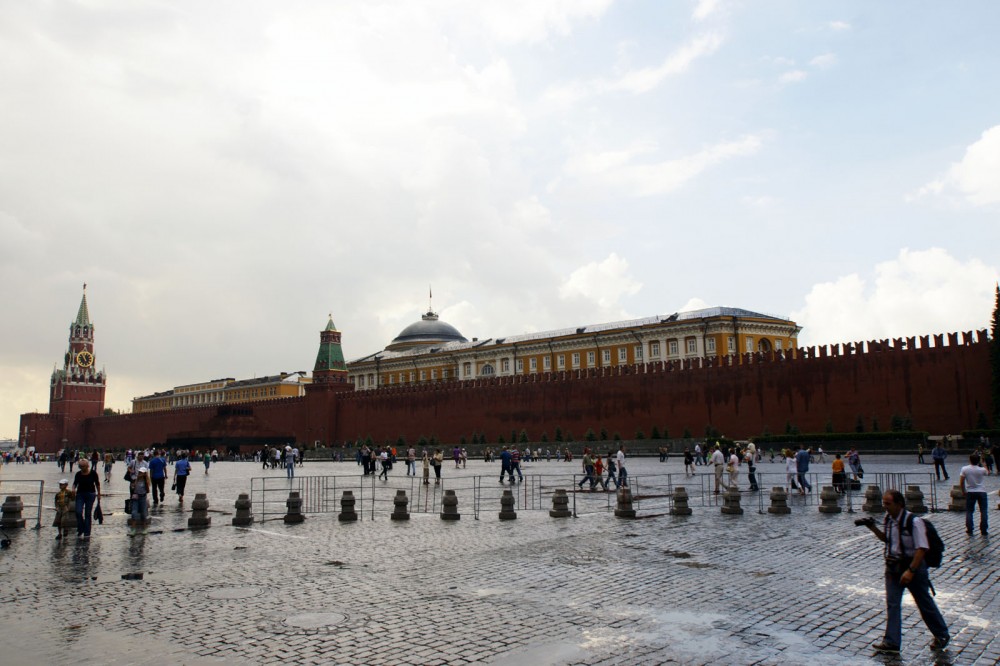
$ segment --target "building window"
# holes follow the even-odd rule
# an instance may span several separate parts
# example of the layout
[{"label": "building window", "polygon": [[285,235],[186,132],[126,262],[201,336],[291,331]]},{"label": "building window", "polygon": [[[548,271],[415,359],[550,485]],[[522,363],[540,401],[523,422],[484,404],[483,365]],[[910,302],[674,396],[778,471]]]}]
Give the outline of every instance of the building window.
[{"label": "building window", "polygon": [[775,339],[774,344],[776,350],[782,350],[782,340],[780,339]]},{"label": "building window", "polygon": [[494,368],[491,364],[487,364],[482,367],[481,372],[482,375],[494,375],[495,373]]},{"label": "building window", "polygon": [[635,345],[634,350],[635,362],[639,362],[643,360],[643,349],[642,345]]},{"label": "building window", "polygon": [[472,373],[472,369],[471,362],[465,362],[463,365],[463,376],[467,377],[471,377]]},{"label": "building window", "polygon": [[510,373],[510,361],[507,357],[501,360],[501,368],[503,373]]},{"label": "building window", "polygon": [[449,377],[449,370],[447,369],[443,369],[442,372],[442,379],[447,380]]},{"label": "building window", "polygon": [[753,337],[749,336],[745,338],[745,344],[747,353],[748,352],[753,352],[754,348],[753,347]]},{"label": "building window", "polygon": [[716,339],[711,337],[706,339],[705,343],[706,345],[706,352],[715,354],[716,350]]},{"label": "building window", "polygon": [[587,353],[587,359],[588,367],[594,367],[596,363],[596,352],[592,351]]},{"label": "building window", "polygon": [[420,381],[424,381],[426,377],[426,374],[424,370],[420,370],[419,373],[419,379]]},{"label": "building window", "polygon": [[572,354],[572,367],[577,368],[581,367],[580,366],[580,353],[577,352]]},{"label": "building window", "polygon": [[415,377],[414,371],[410,371],[408,375],[408,379],[410,383],[414,383]]},{"label": "building window", "polygon": [[362,374],[362,376],[359,376],[359,385],[360,387],[364,387],[365,385],[365,378]]},{"label": "building window", "polygon": [[736,346],[735,339],[732,335],[728,337],[727,347],[728,353],[734,353],[736,350]]},{"label": "building window", "polygon": [[658,341],[654,341],[649,343],[649,347],[650,357],[655,358],[659,357],[660,353],[660,346]]},{"label": "building window", "polygon": [[628,359],[627,358],[627,348],[621,346],[618,350],[618,363],[626,363]]},{"label": "building window", "polygon": [[369,373],[368,380],[370,386],[374,387],[376,386],[375,377]]},{"label": "building window", "polygon": [[678,353],[678,342],[676,339],[668,340],[668,354],[675,357]]},{"label": "building window", "polygon": [[537,359],[533,357],[529,359],[529,367],[531,372],[533,372],[537,371]]},{"label": "building window", "polygon": [[565,368],[565,354],[561,354],[557,356],[557,367],[561,370]]},{"label": "building window", "polygon": [[404,373],[400,372],[398,378],[399,383],[404,383],[405,379],[404,378]]},{"label": "building window", "polygon": [[547,371],[551,369],[551,358],[550,356],[546,356],[544,357],[543,358],[543,369]]},{"label": "building window", "polygon": [[519,373],[523,372],[523,359],[517,359],[515,364],[516,372]]},{"label": "building window", "polygon": [[437,378],[437,371],[436,369],[432,369],[431,372],[431,378],[432,380],[436,380]]},{"label": "building window", "polygon": [[610,365],[611,359],[611,351],[607,349],[602,350],[602,365]]},{"label": "building window", "polygon": [[686,341],[686,350],[688,354],[693,354],[697,352],[697,342],[695,338],[687,338]]}]

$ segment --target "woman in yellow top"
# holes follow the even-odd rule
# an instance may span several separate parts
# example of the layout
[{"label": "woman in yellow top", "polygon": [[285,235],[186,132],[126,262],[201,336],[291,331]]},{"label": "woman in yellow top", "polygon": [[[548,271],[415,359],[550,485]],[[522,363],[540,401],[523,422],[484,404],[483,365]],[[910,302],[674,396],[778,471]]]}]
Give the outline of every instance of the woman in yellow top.
[{"label": "woman in yellow top", "polygon": [[840,454],[836,454],[835,458],[832,463],[832,480],[835,491],[839,493],[843,493],[845,489],[846,476],[845,471],[845,466]]}]

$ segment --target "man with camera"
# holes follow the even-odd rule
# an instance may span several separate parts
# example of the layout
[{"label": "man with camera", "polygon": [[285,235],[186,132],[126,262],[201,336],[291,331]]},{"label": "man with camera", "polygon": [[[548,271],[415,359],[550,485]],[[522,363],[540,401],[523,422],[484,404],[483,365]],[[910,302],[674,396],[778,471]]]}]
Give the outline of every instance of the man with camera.
[{"label": "man with camera", "polygon": [[943,650],[950,641],[949,630],[931,594],[927,567],[924,558],[929,548],[925,525],[922,519],[907,512],[903,495],[897,490],[887,490],[882,497],[886,513],[882,529],[877,528],[874,518],[856,520],[855,525],[868,527],[884,544],[886,605],[887,611],[886,627],[883,640],[873,645],[876,652],[895,654],[900,653],[901,637],[901,607],[903,591],[908,589],[918,608],[924,622],[934,637],[930,645],[932,650]]}]

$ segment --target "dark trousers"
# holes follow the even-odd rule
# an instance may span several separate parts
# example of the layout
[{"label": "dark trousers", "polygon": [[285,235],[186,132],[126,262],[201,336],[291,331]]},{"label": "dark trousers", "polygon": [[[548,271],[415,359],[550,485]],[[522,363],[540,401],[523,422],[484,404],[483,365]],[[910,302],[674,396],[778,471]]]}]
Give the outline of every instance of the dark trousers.
[{"label": "dark trousers", "polygon": [[185,486],[187,481],[188,475],[181,475],[175,477],[176,491],[179,497],[183,498]]},{"label": "dark trousers", "polygon": [[945,480],[949,479],[949,476],[945,467],[945,461],[942,459],[934,459],[935,473],[937,480],[941,480],[941,476],[943,472]]},{"label": "dark trousers", "polygon": [[155,478],[151,479],[153,488],[152,489],[152,496],[154,504],[164,501],[165,494],[164,490],[165,486],[165,477],[163,478]]},{"label": "dark trousers", "polygon": [[966,494],[966,528],[968,533],[972,534],[974,522],[973,517],[977,504],[980,512],[980,532],[985,535],[988,531],[988,501],[986,492],[972,492]]}]

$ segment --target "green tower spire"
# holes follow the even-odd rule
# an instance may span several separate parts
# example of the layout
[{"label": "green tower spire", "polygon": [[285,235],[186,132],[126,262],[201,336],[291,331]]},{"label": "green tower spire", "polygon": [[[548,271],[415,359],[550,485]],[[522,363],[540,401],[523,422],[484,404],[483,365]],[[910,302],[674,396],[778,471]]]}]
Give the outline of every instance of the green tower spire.
[{"label": "green tower spire", "polygon": [[321,333],[321,338],[316,361],[313,372],[313,383],[342,383],[347,381],[347,369],[341,345],[341,334],[336,328],[331,315],[325,328]]}]

